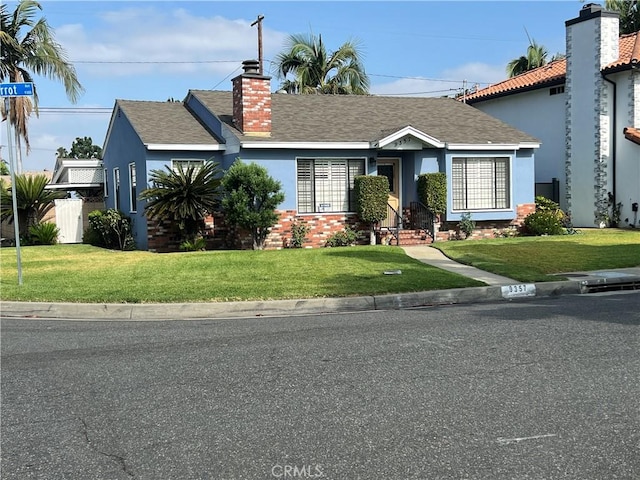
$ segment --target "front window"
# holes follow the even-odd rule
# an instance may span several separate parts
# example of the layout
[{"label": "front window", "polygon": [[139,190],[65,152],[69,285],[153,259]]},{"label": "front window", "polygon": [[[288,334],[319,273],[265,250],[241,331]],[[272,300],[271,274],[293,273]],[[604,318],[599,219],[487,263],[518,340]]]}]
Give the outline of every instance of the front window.
[{"label": "front window", "polygon": [[298,213],[349,212],[356,211],[356,206],[353,192],[355,175],[364,175],[365,159],[298,159],[297,167]]},{"label": "front window", "polygon": [[129,166],[130,193],[130,209],[131,213],[136,212],[136,199],[137,195],[136,190],[137,185],[135,165],[133,162]]},{"label": "front window", "polygon": [[458,211],[475,210],[506,209],[510,207],[510,170],[508,157],[457,157],[452,159],[452,191],[453,209]]}]

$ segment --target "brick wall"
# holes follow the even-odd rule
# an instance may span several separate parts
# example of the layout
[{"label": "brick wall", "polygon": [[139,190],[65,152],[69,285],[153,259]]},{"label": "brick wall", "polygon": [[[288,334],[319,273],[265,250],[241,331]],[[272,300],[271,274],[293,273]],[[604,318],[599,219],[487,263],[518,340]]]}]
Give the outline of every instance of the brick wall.
[{"label": "brick wall", "polygon": [[[520,230],[526,217],[535,211],[535,203],[523,204],[517,205],[516,218],[511,220],[495,221],[476,221],[476,227],[470,238],[471,239],[496,238],[496,233],[515,229]],[[457,222],[444,222],[437,234],[437,241],[456,240],[460,238],[460,234],[457,228]]]}]

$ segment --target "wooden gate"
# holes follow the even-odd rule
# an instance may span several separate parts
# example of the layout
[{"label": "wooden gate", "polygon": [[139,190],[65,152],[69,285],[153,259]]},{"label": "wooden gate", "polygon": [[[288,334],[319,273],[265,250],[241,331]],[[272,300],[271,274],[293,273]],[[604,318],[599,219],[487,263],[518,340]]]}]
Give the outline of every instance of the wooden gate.
[{"label": "wooden gate", "polygon": [[83,211],[83,199],[55,199],[56,224],[60,231],[58,239],[59,243],[69,244],[70,243],[82,243],[83,227],[83,221],[82,217]]}]

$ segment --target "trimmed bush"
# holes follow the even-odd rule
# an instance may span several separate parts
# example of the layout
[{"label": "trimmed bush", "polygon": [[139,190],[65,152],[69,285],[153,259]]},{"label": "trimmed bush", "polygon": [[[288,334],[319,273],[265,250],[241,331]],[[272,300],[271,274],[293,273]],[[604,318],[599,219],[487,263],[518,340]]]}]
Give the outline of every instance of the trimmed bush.
[{"label": "trimmed bush", "polygon": [[385,219],[387,215],[387,208],[389,193],[389,182],[386,176],[356,176],[354,179],[354,192],[357,208],[357,213],[361,221],[370,224],[370,244],[375,245],[374,225],[379,222]]},{"label": "trimmed bush", "polygon": [[419,175],[417,181],[418,197],[421,202],[434,213],[438,215],[442,215],[446,212],[447,200],[447,195],[446,174],[443,172],[438,172],[434,173],[427,173]]}]

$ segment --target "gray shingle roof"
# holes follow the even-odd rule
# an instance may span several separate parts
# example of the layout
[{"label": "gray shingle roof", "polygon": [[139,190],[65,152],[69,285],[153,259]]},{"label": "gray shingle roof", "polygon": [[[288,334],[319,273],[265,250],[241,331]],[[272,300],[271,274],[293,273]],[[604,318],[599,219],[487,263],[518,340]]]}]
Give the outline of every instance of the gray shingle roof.
[{"label": "gray shingle roof", "polygon": [[[250,137],[252,141],[291,142],[374,142],[407,126],[411,126],[443,142],[457,144],[514,144],[539,141],[535,138],[508,125],[475,108],[450,98],[365,96],[351,95],[293,95],[274,93],[272,97],[272,132],[269,138]],[[189,91],[228,125],[232,127],[232,91],[213,91],[193,90]],[[234,129],[239,138],[246,139],[240,132]]]},{"label": "gray shingle roof", "polygon": [[117,100],[117,104],[125,114],[140,137],[144,144],[180,144],[203,145],[218,145],[219,143],[214,135],[206,129],[194,115],[180,102],[161,102]]},{"label": "gray shingle roof", "polygon": [[[453,144],[514,144],[534,142],[538,140],[473,107],[448,98],[360,96],[332,95],[290,95],[279,93],[272,94],[272,132],[270,137],[246,137],[232,125],[232,91],[190,90],[192,94],[234,131],[241,140],[250,140],[254,142],[375,142],[409,125],[442,142]],[[178,144],[217,145],[220,141],[180,102],[159,102],[118,100],[117,102],[145,144]]]}]

